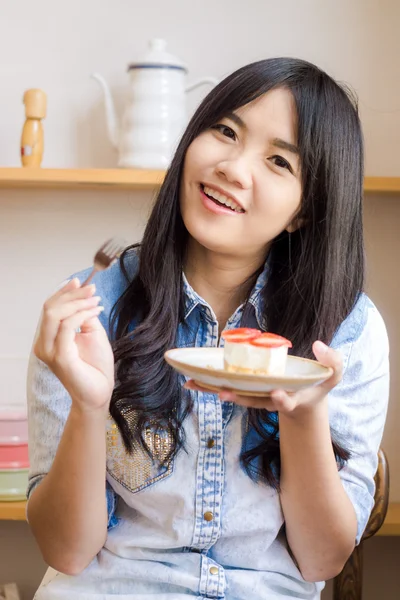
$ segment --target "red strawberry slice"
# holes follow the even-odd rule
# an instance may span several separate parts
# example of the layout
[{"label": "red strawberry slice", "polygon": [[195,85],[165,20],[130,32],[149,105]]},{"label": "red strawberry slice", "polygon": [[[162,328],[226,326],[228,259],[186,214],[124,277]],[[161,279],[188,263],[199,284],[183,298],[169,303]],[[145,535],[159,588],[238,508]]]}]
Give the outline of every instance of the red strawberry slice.
[{"label": "red strawberry slice", "polygon": [[222,332],[221,336],[225,341],[237,343],[242,343],[249,342],[254,339],[261,335],[261,331],[251,328],[238,328],[234,329],[226,330]]},{"label": "red strawberry slice", "polygon": [[275,348],[279,347],[286,346],[291,349],[292,343],[287,339],[283,337],[276,334],[270,333],[263,333],[255,338],[250,340],[249,342],[251,345],[270,348]]}]

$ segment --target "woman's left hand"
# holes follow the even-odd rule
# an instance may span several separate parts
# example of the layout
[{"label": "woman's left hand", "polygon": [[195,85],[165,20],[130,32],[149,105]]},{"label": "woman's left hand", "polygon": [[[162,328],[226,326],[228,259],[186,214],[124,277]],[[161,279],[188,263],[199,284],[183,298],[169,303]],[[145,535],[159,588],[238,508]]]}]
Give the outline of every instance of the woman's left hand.
[{"label": "woman's left hand", "polygon": [[[306,411],[311,408],[320,403],[334,387],[338,384],[342,377],[342,360],[340,354],[320,341],[316,341],[313,345],[313,351],[317,360],[322,364],[333,369],[333,373],[331,377],[322,383],[316,386],[304,389],[294,393],[289,393],[279,389],[272,391],[269,395],[264,397],[246,396],[239,395],[227,390],[219,393],[219,397],[221,401],[233,402],[240,405],[250,408],[266,409],[271,412],[278,412],[289,415],[295,416],[297,413]],[[187,389],[202,391],[210,393],[210,391],[198,385],[190,380],[183,386]]]}]

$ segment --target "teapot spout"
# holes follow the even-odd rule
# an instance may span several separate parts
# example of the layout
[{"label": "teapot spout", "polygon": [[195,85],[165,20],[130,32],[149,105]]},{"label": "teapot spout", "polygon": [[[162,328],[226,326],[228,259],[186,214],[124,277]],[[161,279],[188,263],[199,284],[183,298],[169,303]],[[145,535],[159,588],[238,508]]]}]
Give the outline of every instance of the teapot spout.
[{"label": "teapot spout", "polygon": [[100,74],[96,73],[92,73],[91,78],[95,79],[100,85],[103,91],[104,95],[106,115],[106,119],[109,138],[113,146],[118,150],[119,133],[119,129],[115,107],[113,99],[108,85],[106,81]]}]

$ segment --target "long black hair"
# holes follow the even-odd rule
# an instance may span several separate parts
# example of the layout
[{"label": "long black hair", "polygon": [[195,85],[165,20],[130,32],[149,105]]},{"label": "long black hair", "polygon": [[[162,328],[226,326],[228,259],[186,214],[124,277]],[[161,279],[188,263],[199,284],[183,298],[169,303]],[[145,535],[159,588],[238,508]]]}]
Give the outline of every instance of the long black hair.
[{"label": "long black hair", "polygon": [[[182,271],[188,237],[180,212],[179,197],[184,159],[189,145],[201,133],[216,124],[226,115],[273,89],[286,88],[293,96],[297,112],[297,142],[300,152],[302,180],[302,197],[299,218],[302,226],[293,233],[284,231],[273,240],[269,252],[270,275],[262,293],[265,316],[269,329],[292,340],[294,355],[312,357],[312,344],[317,338],[329,344],[336,330],[350,312],[363,288],[364,276],[364,252],[362,222],[363,169],[363,140],[356,102],[348,90],[315,66],[305,61],[291,58],[273,58],[244,66],[219,83],[201,103],[184,133],[158,195],[139,248],[139,270],[114,308],[112,319],[117,382],[111,399],[110,411],[119,428],[126,447],[130,451],[139,443],[149,452],[143,433],[148,425],[169,429],[174,443],[169,458],[184,444],[182,422],[191,408],[189,394],[180,388],[178,375],[164,362],[163,353],[175,345],[178,326],[183,320],[183,294]],[[277,488],[279,484],[279,427],[277,416],[265,410],[249,409],[249,427],[258,434],[258,444],[242,449],[241,461],[250,476],[260,476]],[[339,463],[349,457],[347,451],[333,438],[333,446]],[[124,264],[129,249],[121,256],[121,266],[126,274]]]}]

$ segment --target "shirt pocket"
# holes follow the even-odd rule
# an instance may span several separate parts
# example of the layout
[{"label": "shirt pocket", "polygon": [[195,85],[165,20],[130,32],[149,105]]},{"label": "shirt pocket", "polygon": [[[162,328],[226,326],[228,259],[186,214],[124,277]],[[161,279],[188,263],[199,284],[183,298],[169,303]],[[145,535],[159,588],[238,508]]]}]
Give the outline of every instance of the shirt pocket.
[{"label": "shirt pocket", "polygon": [[[170,476],[173,471],[174,459],[166,460],[173,446],[173,439],[170,431],[150,426],[146,428],[144,436],[151,453],[151,457],[142,447],[136,447],[131,454],[126,451],[120,432],[114,421],[110,415],[107,422],[106,438],[107,450],[107,471],[111,477],[132,493],[137,493]],[[135,419],[134,415],[130,418],[130,422],[134,427]]]}]

